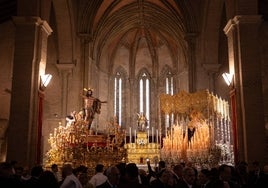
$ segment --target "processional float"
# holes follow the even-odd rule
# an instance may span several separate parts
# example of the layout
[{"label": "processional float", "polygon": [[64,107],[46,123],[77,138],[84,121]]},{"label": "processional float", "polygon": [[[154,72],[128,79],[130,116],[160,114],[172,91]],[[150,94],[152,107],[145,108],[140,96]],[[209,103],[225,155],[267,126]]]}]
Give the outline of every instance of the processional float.
[{"label": "processional float", "polygon": [[164,94],[160,96],[160,108],[165,117],[165,135],[163,139],[163,145],[161,149],[161,158],[168,163],[172,163],[189,162],[193,163],[197,166],[204,166],[211,167],[222,163],[233,164],[234,159],[231,129],[230,130],[231,124],[229,113],[229,106],[228,102],[219,97],[214,95],[206,90],[190,93],[183,91],[173,95]]}]

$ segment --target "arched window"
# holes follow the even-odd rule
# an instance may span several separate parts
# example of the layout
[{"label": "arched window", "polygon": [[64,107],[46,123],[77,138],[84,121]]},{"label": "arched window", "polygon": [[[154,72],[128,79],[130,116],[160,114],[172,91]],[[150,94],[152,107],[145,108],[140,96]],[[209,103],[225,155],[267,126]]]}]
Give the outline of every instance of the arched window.
[{"label": "arched window", "polygon": [[139,80],[138,78],[139,84],[139,96],[138,94],[139,102],[138,106],[139,110],[139,113],[144,113],[148,121],[148,127],[150,124],[150,78],[148,73],[146,72],[142,72],[140,75]]},{"label": "arched window", "polygon": [[165,93],[168,94],[173,95],[174,93],[174,83],[173,74],[169,71],[168,71],[165,78]]},{"label": "arched window", "polygon": [[123,113],[122,115],[123,109],[123,102],[124,96],[123,98],[124,82],[124,73],[123,75],[122,71],[118,71],[115,73],[114,82],[114,115],[117,119],[119,125],[122,126],[123,118],[122,120]]},{"label": "arched window", "polygon": [[[165,93],[168,94],[173,95],[174,93],[174,76],[171,71],[169,67],[165,67],[165,70],[163,72],[163,77],[165,81],[164,84],[165,82],[164,88],[165,86]],[[171,127],[174,123],[174,115],[173,113],[169,115],[165,115],[165,126],[166,128]]]}]

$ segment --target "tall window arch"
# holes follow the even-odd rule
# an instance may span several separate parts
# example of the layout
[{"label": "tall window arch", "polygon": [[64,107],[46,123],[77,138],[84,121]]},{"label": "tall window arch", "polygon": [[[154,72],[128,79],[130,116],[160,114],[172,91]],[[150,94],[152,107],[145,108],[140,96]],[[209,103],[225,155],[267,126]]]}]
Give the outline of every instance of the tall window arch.
[{"label": "tall window arch", "polygon": [[165,93],[168,94],[173,95],[174,93],[174,78],[172,73],[170,72],[172,71],[168,71],[166,74],[165,79]]},{"label": "tall window arch", "polygon": [[142,71],[138,79],[138,83],[139,89],[138,97],[139,105],[138,103],[139,113],[144,113],[146,117],[148,120],[148,126],[150,126],[150,78],[149,74],[145,71]]},{"label": "tall window arch", "polygon": [[117,117],[118,124],[121,126],[123,125],[123,116],[124,100],[124,96],[125,84],[125,75],[122,69],[119,68],[115,73],[114,80],[114,116]]},{"label": "tall window arch", "polygon": [[[162,77],[164,85],[165,90],[165,94],[173,95],[174,93],[175,84],[174,83],[174,75],[171,70],[170,67],[166,66],[165,66],[162,72]],[[164,118],[165,120],[165,132],[167,132],[167,128],[170,128],[174,123],[174,114],[167,115],[166,114]]]}]

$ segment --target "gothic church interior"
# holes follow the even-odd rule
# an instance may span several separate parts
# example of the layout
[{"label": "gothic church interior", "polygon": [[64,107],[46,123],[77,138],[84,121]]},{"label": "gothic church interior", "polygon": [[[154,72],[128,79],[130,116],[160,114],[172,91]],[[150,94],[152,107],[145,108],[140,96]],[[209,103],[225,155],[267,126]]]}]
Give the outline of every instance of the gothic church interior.
[{"label": "gothic church interior", "polygon": [[[103,133],[109,120],[116,116],[121,127],[127,130],[136,125],[137,113],[144,112],[152,127],[157,128],[165,126],[163,122],[160,107],[160,94],[175,94],[181,91],[192,93],[205,89],[232,104],[231,115],[236,127],[235,135],[239,161],[268,163],[268,39],[268,0],[230,0],[113,0],[3,0],[0,4],[0,60],[1,64],[0,75],[0,130],[0,161],[15,160],[31,165],[42,161],[44,154],[49,148],[47,141],[49,134],[60,124],[65,124],[67,115],[74,111],[80,111],[83,106],[83,88],[93,88],[93,96],[108,103],[101,104],[101,112],[95,115],[91,128],[96,132]],[[51,74],[52,78],[47,88],[41,88],[40,75]],[[226,85],[222,76],[223,72],[232,73],[233,77],[230,87]]]}]

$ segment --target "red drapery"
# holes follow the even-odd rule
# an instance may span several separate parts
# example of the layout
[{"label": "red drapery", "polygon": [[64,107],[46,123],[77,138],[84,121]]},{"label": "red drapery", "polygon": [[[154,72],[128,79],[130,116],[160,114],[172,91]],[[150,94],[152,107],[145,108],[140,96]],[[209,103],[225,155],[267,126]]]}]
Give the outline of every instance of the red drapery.
[{"label": "red drapery", "polygon": [[236,104],[236,94],[235,89],[232,89],[230,93],[231,106],[232,114],[232,122],[233,134],[234,146],[233,150],[234,148],[234,160],[235,164],[238,164],[238,147],[237,130],[237,121]]}]

